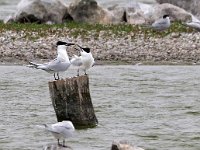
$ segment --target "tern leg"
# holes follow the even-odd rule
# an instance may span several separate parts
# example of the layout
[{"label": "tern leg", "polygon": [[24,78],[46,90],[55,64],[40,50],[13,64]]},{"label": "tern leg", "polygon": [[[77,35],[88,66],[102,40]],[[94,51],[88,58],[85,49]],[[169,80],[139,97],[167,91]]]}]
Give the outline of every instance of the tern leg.
[{"label": "tern leg", "polygon": [[54,72],[54,79],[57,80],[55,74]]},{"label": "tern leg", "polygon": [[65,144],[65,140],[63,140],[63,147],[67,148],[72,149],[70,146],[66,145]]},{"label": "tern leg", "polygon": [[57,78],[58,76],[57,80],[59,80],[60,79],[59,74],[58,72],[57,74]]},{"label": "tern leg", "polygon": [[79,76],[79,68],[77,71],[77,76]]},{"label": "tern leg", "polygon": [[59,139],[57,139],[58,143],[58,145],[62,145],[59,143]]},{"label": "tern leg", "polygon": [[86,75],[87,75],[86,70],[84,70],[85,74]]},{"label": "tern leg", "polygon": [[54,73],[54,78],[55,80],[59,80],[58,72],[57,75],[58,78],[56,78],[56,73]]}]

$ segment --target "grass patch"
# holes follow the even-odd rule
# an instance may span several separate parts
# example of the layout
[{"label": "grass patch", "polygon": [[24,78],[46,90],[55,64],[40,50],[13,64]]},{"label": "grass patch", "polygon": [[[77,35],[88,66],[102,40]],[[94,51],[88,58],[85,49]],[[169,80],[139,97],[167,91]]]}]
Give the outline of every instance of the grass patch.
[{"label": "grass patch", "polygon": [[[144,34],[146,38],[147,37],[163,37],[168,35],[174,32],[176,33],[180,33],[184,32],[189,33],[194,31],[194,30],[183,25],[179,22],[174,22],[169,29],[163,32],[158,32],[151,30],[153,29],[142,28],[144,27],[138,25],[122,24],[113,25],[93,24],[72,22],[70,22],[62,24],[46,25],[48,24],[39,24],[29,23],[25,24],[17,23],[5,24],[2,22],[0,22],[0,32],[4,32],[9,30],[19,32],[23,30],[25,34],[25,38],[34,39],[51,35],[55,35],[56,34],[65,36],[66,34],[75,37],[80,36],[82,37],[93,36],[98,38],[100,32],[104,30],[104,36],[108,37],[113,36],[122,37],[128,34],[129,34],[133,37],[139,34]],[[32,32],[36,33],[37,34],[33,36]]]}]

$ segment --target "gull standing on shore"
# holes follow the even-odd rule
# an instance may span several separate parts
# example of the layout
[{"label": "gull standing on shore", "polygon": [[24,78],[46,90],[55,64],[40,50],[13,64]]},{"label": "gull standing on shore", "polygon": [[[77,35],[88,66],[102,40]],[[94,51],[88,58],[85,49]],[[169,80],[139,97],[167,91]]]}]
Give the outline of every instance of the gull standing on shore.
[{"label": "gull standing on shore", "polygon": [[169,15],[163,15],[163,17],[155,21],[151,26],[147,26],[148,28],[152,28],[152,29],[157,31],[161,31],[165,30],[169,28],[171,24],[170,20]]},{"label": "gull standing on shore", "polygon": [[86,75],[87,75],[86,70],[90,69],[94,64],[94,59],[90,51],[90,48],[84,48],[78,45],[76,45],[80,48],[80,52],[81,56],[74,55],[74,56],[71,60],[71,64],[75,66],[78,66],[77,75],[78,77],[79,75],[79,70],[83,70],[85,74]]},{"label": "gull standing on shore", "polygon": [[[33,62],[29,62],[30,65],[27,66],[29,67],[43,70],[49,73],[53,73],[54,74],[54,78],[55,80],[59,80],[60,79],[59,74],[59,72],[63,72],[67,70],[70,66],[70,64],[71,64],[66,50],[67,48],[67,46],[76,45],[73,43],[67,43],[62,41],[58,41],[56,45],[57,45],[57,58],[56,58],[53,60],[47,63],[42,64],[38,64]],[[57,73],[57,77],[56,79],[56,75]]]},{"label": "gull standing on shore", "polygon": [[[61,122],[60,122],[53,124],[50,125],[44,124],[45,129],[50,132],[51,132],[55,139],[57,139],[58,144],[59,146],[68,147],[65,144],[65,139],[66,139],[73,136],[73,134],[75,130],[75,129],[71,121],[63,121]],[[58,141],[63,140],[63,142],[61,145],[60,142]]]}]

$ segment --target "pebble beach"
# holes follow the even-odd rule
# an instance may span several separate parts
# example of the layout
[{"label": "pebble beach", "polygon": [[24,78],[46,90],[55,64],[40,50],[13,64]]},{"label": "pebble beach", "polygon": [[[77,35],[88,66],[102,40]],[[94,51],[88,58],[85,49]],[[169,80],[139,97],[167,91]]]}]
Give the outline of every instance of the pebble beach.
[{"label": "pebble beach", "polygon": [[[148,36],[143,33],[136,33],[131,31],[127,33],[121,33],[120,36],[112,33],[109,34],[108,31],[103,31],[98,32],[92,31],[88,31],[86,36],[83,36],[83,33],[79,35],[74,36],[71,34],[75,29],[62,28],[62,29],[57,28],[47,32],[45,31],[45,36],[41,36],[41,32],[27,31],[5,30],[1,31],[0,38],[0,56],[1,64],[26,64],[30,61],[36,60],[42,62],[44,62],[55,58],[56,54],[56,41],[61,40],[70,42],[74,42],[86,47],[90,47],[97,64],[108,64],[112,63],[121,64],[134,64],[138,63],[147,64],[198,64],[200,57],[200,44],[199,40],[200,38],[199,33],[194,31],[189,33],[183,32],[173,32],[167,35],[162,37],[158,36]],[[71,57],[78,52],[73,47],[69,47],[68,52],[69,56]]]}]

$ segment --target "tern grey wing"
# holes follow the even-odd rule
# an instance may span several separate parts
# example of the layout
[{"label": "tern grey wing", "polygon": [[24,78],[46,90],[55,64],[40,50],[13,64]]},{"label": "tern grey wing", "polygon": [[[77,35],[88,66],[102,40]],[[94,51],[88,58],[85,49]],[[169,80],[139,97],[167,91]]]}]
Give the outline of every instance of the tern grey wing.
[{"label": "tern grey wing", "polygon": [[81,66],[82,64],[81,56],[79,57],[75,55],[74,56],[71,60],[71,64],[75,66]]},{"label": "tern grey wing", "polygon": [[46,63],[46,67],[50,69],[51,70],[55,70],[58,65],[59,67],[60,61],[57,59],[55,59],[51,61],[47,64]]},{"label": "tern grey wing", "polygon": [[54,72],[55,70],[54,71],[54,66],[58,64],[59,63],[57,59],[55,59],[47,63],[41,64],[37,64],[37,69],[41,69],[46,71],[49,72]]},{"label": "tern grey wing", "polygon": [[168,26],[168,24],[166,20],[160,19],[159,20],[153,23],[152,26],[153,27],[164,27]]},{"label": "tern grey wing", "polygon": [[65,125],[53,124],[51,128],[51,132],[57,133],[62,135],[63,137],[68,138],[66,137],[71,137],[73,135],[74,127],[68,126],[70,125]]},{"label": "tern grey wing", "polygon": [[27,67],[33,68],[40,69],[44,70],[48,72],[52,71],[49,67],[48,69],[48,64],[50,63],[38,64],[33,62],[29,62],[30,65],[27,65]]}]

